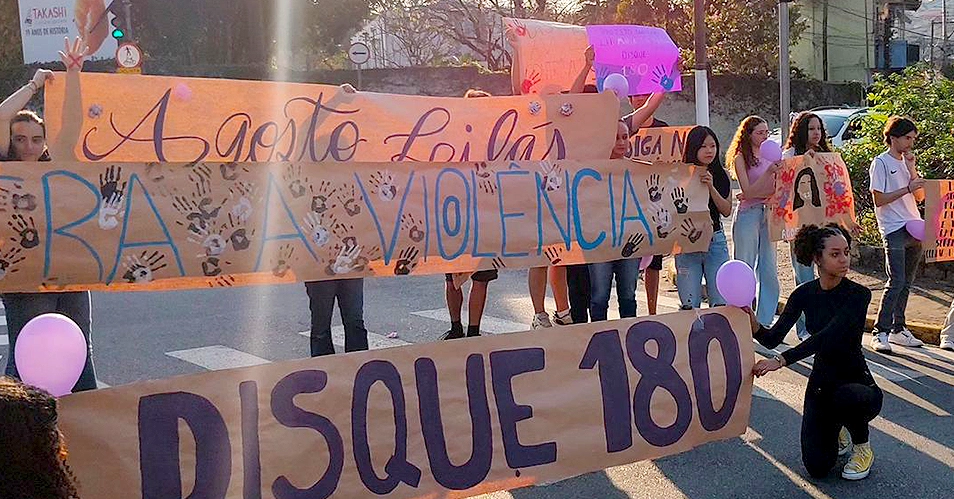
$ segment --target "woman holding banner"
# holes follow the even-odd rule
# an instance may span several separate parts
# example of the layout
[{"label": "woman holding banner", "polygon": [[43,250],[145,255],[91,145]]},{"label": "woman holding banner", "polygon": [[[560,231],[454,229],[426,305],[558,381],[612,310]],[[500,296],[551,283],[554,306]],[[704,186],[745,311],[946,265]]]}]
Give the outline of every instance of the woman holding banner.
[{"label": "woman holding banner", "polygon": [[[33,112],[22,110],[45,83],[53,79],[53,72],[39,70],[32,81],[5,100],[0,106],[0,161],[50,161],[53,157],[63,160],[76,160],[73,149],[79,135],[82,122],[82,107],[79,75],[86,57],[87,49],[82,40],[78,37],[72,44],[66,39],[64,51],[59,54],[67,69],[63,128],[54,142],[48,144],[45,125],[42,119]],[[33,318],[46,313],[59,313],[68,317],[79,326],[85,337],[88,349],[86,363],[73,391],[93,390],[97,387],[92,355],[91,334],[91,300],[89,291],[54,293],[6,293],[1,296],[6,311],[9,341],[6,375],[15,378],[19,377],[14,355],[17,337],[25,325]],[[24,201],[28,196],[21,196],[21,203],[14,207],[15,211],[31,211],[36,208],[35,204]],[[38,234],[34,241],[38,244]]]},{"label": "woman holding banner", "polygon": [[[805,112],[798,115],[792,127],[783,152],[783,159],[787,159],[802,155],[814,156],[816,152],[828,153],[832,151],[823,122],[815,113]],[[795,256],[794,241],[790,245],[792,267],[796,286],[801,285],[815,279],[815,270],[813,266],[804,266],[800,264]],[[803,339],[807,337],[804,317],[800,317],[797,323],[796,330],[798,338]]]},{"label": "woman holding banner", "polygon": [[768,137],[768,123],[758,116],[749,116],[741,123],[727,152],[727,161],[731,162],[742,191],[741,199],[733,226],[733,239],[735,246],[735,259],[743,261],[756,270],[758,284],[757,315],[761,324],[770,324],[777,310],[779,298],[779,287],[776,248],[769,235],[766,202],[774,193],[776,173],[780,170],[780,163],[771,163],[757,156],[760,146]]},{"label": "woman holding banner", "polygon": [[732,208],[730,180],[720,158],[720,147],[716,135],[709,127],[696,126],[687,134],[683,162],[707,168],[700,181],[708,187],[710,198],[708,205],[713,226],[713,234],[708,250],[703,252],[676,254],[675,261],[677,272],[676,283],[681,304],[683,309],[699,308],[702,300],[702,282],[704,277],[707,285],[709,307],[724,305],[724,301],[716,286],[716,276],[720,267],[729,260],[728,246],[720,218],[730,216]]},{"label": "woman holding banner", "polygon": [[801,228],[794,242],[796,257],[805,266],[816,264],[820,278],[795,288],[778,320],[770,329],[762,325],[754,313],[748,309],[755,339],[768,348],[778,347],[803,313],[809,335],[803,342],[770,359],[761,360],[753,368],[754,375],[759,377],[814,355],[814,360],[806,391],[801,432],[802,460],[809,474],[816,478],[826,477],[835,465],[838,456],[851,452],[851,457],[842,470],[842,477],[849,480],[859,480],[868,477],[874,458],[869,441],[869,422],[880,413],[884,396],[870,373],[862,350],[862,341],[871,291],[846,277],[849,270],[851,235],[839,226],[832,224],[822,228],[812,225]]},{"label": "woman holding banner", "polygon": [[[612,284],[615,276],[620,318],[636,317],[637,308],[636,295],[637,282],[641,258],[622,258],[613,261],[589,264],[591,289],[590,316],[593,322],[607,320],[607,314]],[[629,147],[629,129],[625,122],[620,120],[617,127],[616,142],[610,159],[623,159]]]}]

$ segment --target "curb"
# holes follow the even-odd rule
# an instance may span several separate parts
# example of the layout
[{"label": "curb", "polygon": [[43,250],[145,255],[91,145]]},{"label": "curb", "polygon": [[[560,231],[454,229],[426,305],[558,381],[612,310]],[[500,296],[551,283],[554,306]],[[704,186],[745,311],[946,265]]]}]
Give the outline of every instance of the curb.
[{"label": "curb", "polygon": [[[914,322],[908,322],[907,327],[916,337],[927,344],[938,346],[940,343],[940,336],[941,326],[937,326],[929,324]],[[877,316],[868,316],[866,320],[865,332],[871,332],[877,319]],[[786,302],[783,298],[779,303],[777,314],[780,314],[786,305]]]}]

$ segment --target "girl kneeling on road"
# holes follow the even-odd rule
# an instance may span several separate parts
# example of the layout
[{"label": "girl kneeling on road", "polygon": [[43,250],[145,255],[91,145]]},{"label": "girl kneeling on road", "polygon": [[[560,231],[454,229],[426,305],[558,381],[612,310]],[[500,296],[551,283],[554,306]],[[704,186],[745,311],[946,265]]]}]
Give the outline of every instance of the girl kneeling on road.
[{"label": "girl kneeling on road", "polygon": [[810,224],[799,231],[794,242],[796,255],[801,265],[817,265],[819,278],[797,287],[792,293],[781,316],[771,329],[761,326],[752,311],[748,308],[756,340],[768,348],[776,348],[795,324],[800,315],[804,314],[809,335],[804,341],[771,359],[761,360],[753,367],[753,373],[759,377],[811,356],[815,356],[806,391],[801,432],[802,460],[809,474],[816,478],[825,477],[835,465],[838,456],[851,452],[851,457],[842,470],[842,478],[857,481],[868,476],[874,459],[870,445],[868,423],[880,413],[884,395],[872,378],[862,351],[862,339],[871,292],[865,287],[848,279],[851,237],[842,227],[831,225],[821,228]]}]

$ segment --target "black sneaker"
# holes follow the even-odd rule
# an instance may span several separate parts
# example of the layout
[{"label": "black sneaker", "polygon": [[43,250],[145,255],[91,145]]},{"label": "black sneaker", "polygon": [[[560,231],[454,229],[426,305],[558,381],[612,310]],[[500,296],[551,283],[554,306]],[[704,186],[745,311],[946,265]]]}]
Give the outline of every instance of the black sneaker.
[{"label": "black sneaker", "polygon": [[465,336],[462,330],[456,330],[452,329],[444,333],[439,339],[442,340],[448,340],[464,338]]},{"label": "black sneaker", "polygon": [[467,335],[465,336],[470,337],[476,337],[481,336],[481,335],[479,331],[473,332],[468,331]]}]

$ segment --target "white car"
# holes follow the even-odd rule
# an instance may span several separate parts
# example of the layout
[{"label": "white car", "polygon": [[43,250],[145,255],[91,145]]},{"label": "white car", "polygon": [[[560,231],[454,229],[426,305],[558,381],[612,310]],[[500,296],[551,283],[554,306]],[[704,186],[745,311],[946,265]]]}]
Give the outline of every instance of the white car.
[{"label": "white car", "polygon": [[[818,115],[824,123],[825,129],[828,133],[831,144],[834,148],[839,148],[849,142],[858,138],[857,134],[860,130],[862,118],[869,113],[867,108],[849,107],[821,107],[807,111]],[[781,136],[781,130],[777,128],[770,134],[769,138],[784,148],[784,141]],[[790,117],[793,122],[799,113],[792,113]]]}]

